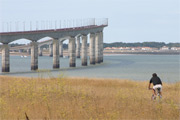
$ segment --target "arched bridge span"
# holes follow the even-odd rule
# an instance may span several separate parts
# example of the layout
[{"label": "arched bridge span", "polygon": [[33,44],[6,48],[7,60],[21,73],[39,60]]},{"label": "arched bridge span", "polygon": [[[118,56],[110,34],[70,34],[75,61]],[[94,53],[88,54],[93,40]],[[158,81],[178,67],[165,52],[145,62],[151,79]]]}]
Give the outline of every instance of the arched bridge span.
[{"label": "arched bridge span", "polygon": [[[87,61],[87,57],[88,49],[87,44],[88,34],[90,34],[89,37],[90,42],[89,43],[89,48],[90,64],[94,64],[103,62],[103,29],[109,25],[105,24],[102,24],[100,25],[94,25],[77,27],[62,29],[41,30],[32,31],[16,32],[1,32],[0,35],[0,42],[3,43],[1,50],[2,50],[2,72],[10,72],[10,66],[9,43],[15,41],[15,40],[24,38],[30,40],[31,42],[30,49],[31,47],[31,70],[37,70],[38,68],[38,40],[47,36],[52,38],[53,64],[53,69],[59,69],[60,67],[60,60],[59,58],[61,53],[60,53],[62,49],[62,43],[65,39],[69,39],[68,47],[69,55],[69,66],[71,67],[75,67],[76,65],[76,57],[78,58],[81,56],[82,64],[82,66],[86,66],[88,65]],[[82,44],[80,46],[80,36],[82,40]],[[81,51],[81,55],[80,54],[80,49]]]}]

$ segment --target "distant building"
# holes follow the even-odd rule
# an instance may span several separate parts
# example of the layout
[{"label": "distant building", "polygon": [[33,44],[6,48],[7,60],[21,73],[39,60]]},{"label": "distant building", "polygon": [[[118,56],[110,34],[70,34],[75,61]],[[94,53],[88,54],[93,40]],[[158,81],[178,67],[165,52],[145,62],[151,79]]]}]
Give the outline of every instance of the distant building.
[{"label": "distant building", "polygon": [[125,48],[121,47],[118,47],[119,50],[123,50]]},{"label": "distant building", "polygon": [[120,50],[130,50],[130,48],[128,47],[119,47]]},{"label": "distant building", "polygon": [[133,51],[136,50],[141,50],[141,47],[131,47],[132,52]]},{"label": "distant building", "polygon": [[164,45],[161,49],[160,47],[160,50],[169,50],[169,47],[165,46]]},{"label": "distant building", "polygon": [[180,50],[180,47],[171,47],[171,50]]},{"label": "distant building", "polygon": [[116,47],[112,47],[113,50],[114,48],[114,50],[118,48]]},{"label": "distant building", "polygon": [[106,47],[105,50],[111,50],[113,48],[109,47]]},{"label": "distant building", "polygon": [[131,50],[131,48],[129,47],[125,47],[124,50]]},{"label": "distant building", "polygon": [[150,50],[154,50],[150,47],[142,47],[141,50],[148,50],[146,51]]}]

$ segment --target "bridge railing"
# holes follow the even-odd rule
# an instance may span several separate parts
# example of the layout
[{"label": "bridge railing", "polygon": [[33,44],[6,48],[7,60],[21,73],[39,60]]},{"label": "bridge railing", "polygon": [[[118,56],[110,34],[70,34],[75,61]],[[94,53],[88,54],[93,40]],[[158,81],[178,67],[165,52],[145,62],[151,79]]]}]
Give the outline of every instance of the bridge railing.
[{"label": "bridge railing", "polygon": [[104,25],[108,25],[108,19],[106,18],[97,18],[99,19],[94,18],[90,18],[88,19],[78,19],[60,20],[53,20],[55,21],[50,20],[32,21],[25,21],[21,22],[19,21],[11,22],[13,21],[5,22],[0,22],[0,33],[9,32],[16,32],[31,31],[46,30],[50,30],[55,29],[53,30],[60,29],[72,28],[81,27],[98,26]]}]

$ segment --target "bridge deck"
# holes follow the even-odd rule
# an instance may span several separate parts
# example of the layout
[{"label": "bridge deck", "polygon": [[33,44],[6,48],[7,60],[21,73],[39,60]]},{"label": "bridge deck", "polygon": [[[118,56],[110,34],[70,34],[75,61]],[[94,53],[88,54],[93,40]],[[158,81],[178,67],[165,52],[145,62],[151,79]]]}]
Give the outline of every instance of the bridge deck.
[{"label": "bridge deck", "polygon": [[21,34],[36,33],[42,33],[49,32],[53,32],[58,31],[56,32],[60,31],[58,32],[63,31],[68,31],[75,30],[73,31],[80,30],[81,30],[89,28],[96,28],[101,27],[105,27],[108,25],[101,25],[99,26],[95,25],[91,25],[89,26],[75,27],[68,28],[56,29],[41,30],[26,31],[11,32],[0,32],[0,35],[14,35]]}]

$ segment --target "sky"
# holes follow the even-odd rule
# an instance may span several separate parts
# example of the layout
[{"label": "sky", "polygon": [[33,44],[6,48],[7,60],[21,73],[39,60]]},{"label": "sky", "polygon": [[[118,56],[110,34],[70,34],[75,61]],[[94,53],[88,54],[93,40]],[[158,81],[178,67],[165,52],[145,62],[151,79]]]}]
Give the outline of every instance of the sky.
[{"label": "sky", "polygon": [[109,22],[108,26],[104,30],[104,42],[108,43],[117,42],[124,42],[128,43],[141,42],[163,42],[167,43],[171,42],[175,43],[176,42],[180,42],[180,17],[179,19],[180,13],[180,4],[179,0],[0,0],[0,23],[4,22],[29,21],[54,20],[71,19],[101,18],[108,18]]}]

